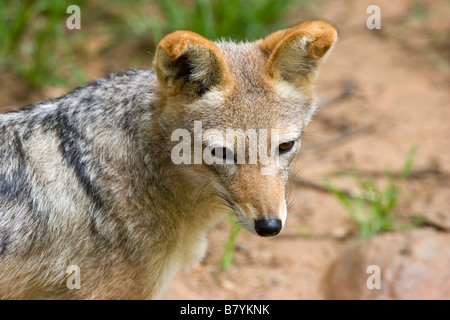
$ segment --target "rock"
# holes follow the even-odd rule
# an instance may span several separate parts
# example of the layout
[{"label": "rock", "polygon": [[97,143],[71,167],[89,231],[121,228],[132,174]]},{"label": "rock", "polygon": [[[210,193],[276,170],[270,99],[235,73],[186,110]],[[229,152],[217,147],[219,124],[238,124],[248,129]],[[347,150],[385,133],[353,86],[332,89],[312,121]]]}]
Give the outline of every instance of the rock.
[{"label": "rock", "polygon": [[443,212],[436,210],[428,210],[426,214],[422,215],[422,217],[427,224],[430,225],[437,227],[446,231],[450,231],[450,214],[447,214]]},{"label": "rock", "polygon": [[[444,299],[450,299],[450,234],[429,228],[425,228],[406,232],[394,232],[381,234],[352,244],[331,264],[324,278],[323,287],[326,299]],[[373,287],[379,284],[379,289]]]}]

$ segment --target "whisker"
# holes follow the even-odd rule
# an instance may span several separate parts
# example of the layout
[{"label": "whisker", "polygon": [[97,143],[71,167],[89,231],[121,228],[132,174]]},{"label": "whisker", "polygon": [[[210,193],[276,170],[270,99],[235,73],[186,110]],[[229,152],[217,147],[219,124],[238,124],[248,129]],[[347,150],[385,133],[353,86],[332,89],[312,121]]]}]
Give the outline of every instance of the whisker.
[{"label": "whisker", "polygon": [[206,182],[203,186],[203,192],[207,191],[214,195],[219,196],[217,197],[221,199],[224,201],[216,201],[216,203],[217,203],[224,206],[234,213],[236,211],[234,205],[234,203],[230,197],[226,194],[215,187],[207,183]]},{"label": "whisker", "polygon": [[289,199],[291,200],[287,201],[286,208],[287,206],[287,211],[289,211],[294,204],[294,199]]}]

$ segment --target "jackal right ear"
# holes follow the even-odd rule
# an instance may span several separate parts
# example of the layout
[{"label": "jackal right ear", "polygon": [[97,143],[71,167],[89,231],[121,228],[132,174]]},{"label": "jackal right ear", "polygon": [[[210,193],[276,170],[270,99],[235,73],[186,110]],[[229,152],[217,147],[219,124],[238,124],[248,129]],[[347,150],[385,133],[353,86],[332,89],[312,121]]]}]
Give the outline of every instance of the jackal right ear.
[{"label": "jackal right ear", "polygon": [[222,55],[216,45],[207,39],[193,32],[187,31],[175,31],[162,39],[159,43],[155,53],[154,66],[158,79],[168,95],[187,94],[195,94],[200,95],[210,89],[211,87],[226,84],[229,78],[229,74],[228,67]]},{"label": "jackal right ear", "polygon": [[319,20],[312,20],[303,22],[293,27],[275,32],[263,39],[256,41],[263,52],[268,55],[268,60],[266,66],[266,71],[270,77],[280,80],[284,80],[292,83],[298,87],[305,83],[305,79],[309,83],[315,80],[316,71],[320,62],[323,61],[326,55],[337,39],[337,32],[335,27],[325,21]]}]

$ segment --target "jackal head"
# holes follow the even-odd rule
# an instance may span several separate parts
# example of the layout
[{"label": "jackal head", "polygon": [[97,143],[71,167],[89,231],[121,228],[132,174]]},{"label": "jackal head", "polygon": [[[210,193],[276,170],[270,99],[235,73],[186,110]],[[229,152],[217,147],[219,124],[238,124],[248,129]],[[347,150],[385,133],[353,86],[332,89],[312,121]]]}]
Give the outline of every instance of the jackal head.
[{"label": "jackal head", "polygon": [[286,194],[291,163],[300,149],[302,135],[317,107],[312,88],[318,72],[319,64],[324,60],[337,38],[337,30],[327,22],[317,20],[303,22],[293,27],[276,32],[263,39],[254,42],[238,43],[221,41],[214,43],[193,32],[177,31],[168,35],[160,41],[156,51],[154,65],[158,80],[161,100],[157,112],[161,123],[158,129],[171,140],[167,142],[172,161],[190,178],[211,188],[233,210],[242,226],[246,229],[261,236],[272,236],[278,234],[285,223],[287,213]]}]

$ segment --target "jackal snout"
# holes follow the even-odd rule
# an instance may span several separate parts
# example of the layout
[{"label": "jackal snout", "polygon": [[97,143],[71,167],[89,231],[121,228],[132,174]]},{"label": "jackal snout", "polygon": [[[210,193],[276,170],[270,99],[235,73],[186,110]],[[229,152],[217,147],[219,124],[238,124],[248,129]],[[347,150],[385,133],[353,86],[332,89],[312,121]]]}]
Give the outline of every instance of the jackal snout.
[{"label": "jackal snout", "polygon": [[274,236],[278,234],[285,225],[287,215],[287,211],[285,193],[286,185],[284,181],[284,177],[280,174],[276,174],[268,176],[252,174],[252,170],[258,170],[249,166],[246,168],[241,168],[239,173],[240,177],[238,183],[240,187],[234,188],[235,182],[229,190],[234,201],[234,212],[242,227],[251,232],[264,237]]},{"label": "jackal snout", "polygon": [[255,231],[261,236],[273,236],[278,234],[281,230],[282,226],[282,222],[280,219],[274,218],[263,218],[255,221]]},{"label": "jackal snout", "polygon": [[281,230],[285,224],[286,219],[287,215],[286,204],[284,197],[280,201],[280,205],[274,205],[270,210],[266,205],[266,209],[257,209],[250,205],[245,206],[250,209],[249,212],[236,212],[236,214],[241,223],[242,226],[248,230],[257,234],[264,237],[274,236],[278,234]]}]

